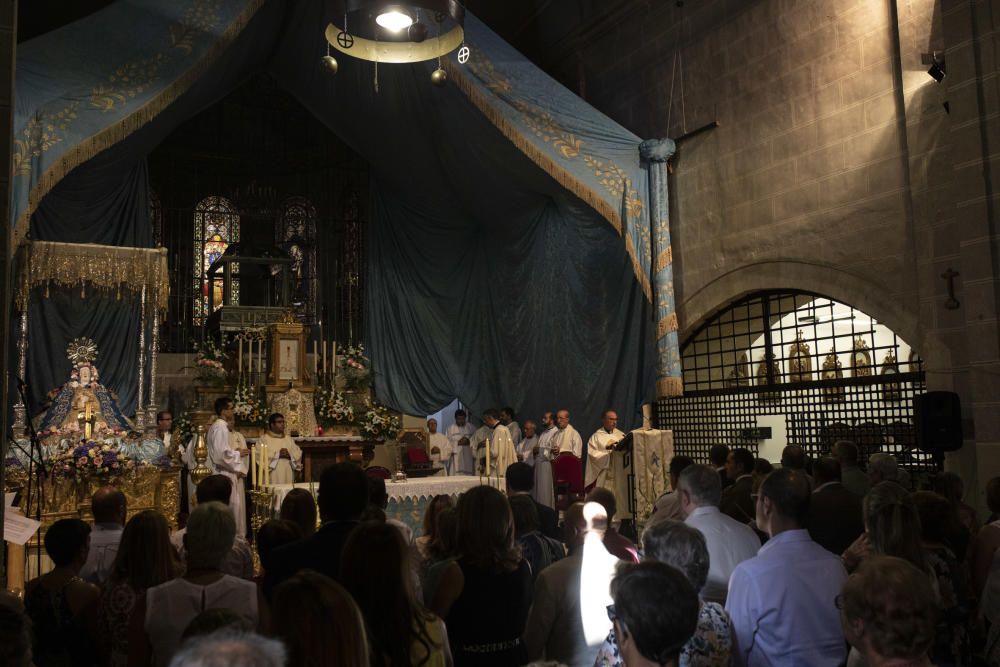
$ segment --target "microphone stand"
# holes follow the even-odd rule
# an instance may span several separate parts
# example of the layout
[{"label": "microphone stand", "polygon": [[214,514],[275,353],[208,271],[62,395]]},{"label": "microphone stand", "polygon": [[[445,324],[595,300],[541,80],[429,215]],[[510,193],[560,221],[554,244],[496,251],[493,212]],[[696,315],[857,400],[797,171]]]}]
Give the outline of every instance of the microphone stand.
[{"label": "microphone stand", "polygon": [[[29,461],[26,496],[27,498],[25,516],[31,508],[32,492],[32,480],[35,479],[35,488],[38,497],[35,506],[35,520],[40,524],[36,532],[39,543],[36,548],[36,562],[37,573],[41,575],[41,546],[40,541],[41,524],[42,488],[43,482],[48,476],[43,456],[43,452],[39,437],[32,420],[29,416],[25,421],[30,444],[28,455]],[[29,405],[26,393],[26,384],[21,378],[17,378],[17,389],[22,403],[27,407]],[[34,467],[37,463],[38,469],[37,477],[34,473]],[[24,452],[23,448],[17,445],[20,450]]]}]

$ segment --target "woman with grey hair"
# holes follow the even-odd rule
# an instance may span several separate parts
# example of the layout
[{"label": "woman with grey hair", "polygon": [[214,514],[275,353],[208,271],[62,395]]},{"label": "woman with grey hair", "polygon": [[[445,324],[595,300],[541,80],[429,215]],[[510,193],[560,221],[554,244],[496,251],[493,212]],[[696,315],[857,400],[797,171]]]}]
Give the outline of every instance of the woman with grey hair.
[{"label": "woman with grey hair", "polygon": [[[680,571],[696,590],[702,590],[707,579],[709,570],[709,554],[704,536],[697,529],[675,520],[663,520],[647,527],[642,536],[643,562],[653,561],[669,565]],[[730,664],[733,647],[733,634],[731,620],[721,604],[713,602],[707,602],[699,598],[700,608],[695,633],[682,648],[679,661],[680,667],[706,667]],[[594,667],[623,667],[623,661],[613,630],[598,653]]]},{"label": "woman with grey hair", "polygon": [[207,609],[229,609],[246,616],[255,627],[258,622],[257,589],[255,583],[224,574],[220,569],[235,540],[236,526],[232,510],[221,502],[206,502],[198,505],[189,517],[184,542],[187,558],[187,570],[184,575],[146,591],[144,600],[136,604],[136,612],[143,618],[132,618],[129,645],[129,665],[146,666],[152,662],[159,667],[168,665],[180,642],[185,628],[192,619]]}]

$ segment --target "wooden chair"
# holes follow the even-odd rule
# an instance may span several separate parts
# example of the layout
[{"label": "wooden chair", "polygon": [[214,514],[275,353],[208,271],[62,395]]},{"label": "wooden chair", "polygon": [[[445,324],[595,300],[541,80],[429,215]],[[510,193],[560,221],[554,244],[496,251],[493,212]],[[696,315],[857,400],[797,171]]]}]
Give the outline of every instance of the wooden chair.
[{"label": "wooden chair", "polygon": [[552,463],[553,482],[556,500],[556,510],[565,511],[572,503],[583,501],[584,495],[582,460],[571,453],[565,452],[558,455]]}]

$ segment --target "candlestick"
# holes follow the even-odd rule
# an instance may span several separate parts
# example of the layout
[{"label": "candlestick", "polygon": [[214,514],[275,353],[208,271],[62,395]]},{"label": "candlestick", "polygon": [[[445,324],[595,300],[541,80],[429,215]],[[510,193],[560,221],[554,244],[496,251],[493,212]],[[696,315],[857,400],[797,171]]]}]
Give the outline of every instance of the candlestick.
[{"label": "candlestick", "polygon": [[269,485],[270,481],[270,474],[269,458],[266,444],[261,442],[262,446],[261,452],[262,460],[262,466],[263,486]]},{"label": "candlestick", "polygon": [[491,444],[489,439],[487,437],[485,447],[485,463],[486,475],[488,478],[491,474]]},{"label": "candlestick", "polygon": [[322,363],[324,376],[328,373],[327,347],[327,341],[322,341],[322,354],[323,358]]}]

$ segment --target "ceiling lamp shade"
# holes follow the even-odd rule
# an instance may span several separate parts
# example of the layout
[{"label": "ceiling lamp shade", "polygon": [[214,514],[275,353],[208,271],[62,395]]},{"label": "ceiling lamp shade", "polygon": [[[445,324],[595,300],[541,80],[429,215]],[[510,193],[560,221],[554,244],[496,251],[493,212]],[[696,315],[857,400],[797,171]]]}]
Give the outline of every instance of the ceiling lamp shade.
[{"label": "ceiling lamp shade", "polygon": [[324,36],[331,47],[348,56],[377,63],[411,63],[432,60],[448,54],[463,45],[465,9],[457,0],[415,0],[407,2],[380,0],[337,0],[337,15],[343,15],[343,25],[329,23]]}]

